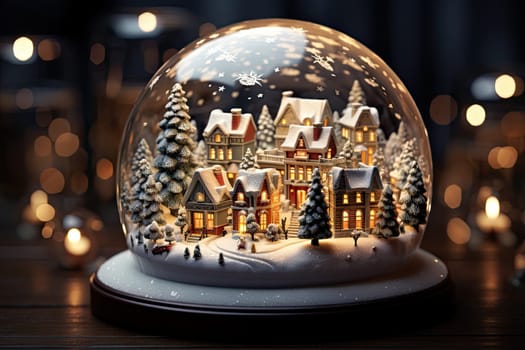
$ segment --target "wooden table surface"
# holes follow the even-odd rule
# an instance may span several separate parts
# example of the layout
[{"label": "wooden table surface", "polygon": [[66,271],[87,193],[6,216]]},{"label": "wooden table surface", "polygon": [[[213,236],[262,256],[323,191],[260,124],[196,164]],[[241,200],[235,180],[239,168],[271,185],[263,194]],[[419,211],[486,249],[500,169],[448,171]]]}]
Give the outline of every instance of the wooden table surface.
[{"label": "wooden table surface", "polygon": [[[190,339],[176,336],[177,324],[158,324],[159,329],[165,328],[170,336],[153,335],[125,329],[103,322],[92,315],[90,307],[89,270],[62,270],[49,254],[50,242],[38,239],[27,242],[13,239],[0,238],[0,348],[196,348],[200,349],[241,348],[314,348],[465,349],[493,348],[498,349],[525,349],[525,287],[517,287],[509,282],[514,274],[514,259],[515,247],[506,247],[487,241],[477,248],[453,245],[447,238],[442,225],[442,218],[437,217],[430,222],[422,246],[443,260],[448,266],[455,288],[455,310],[448,317],[428,327],[407,330],[393,334],[382,332],[383,328],[389,326],[379,323],[369,326],[378,329],[367,336],[356,336],[352,331],[351,323],[360,320],[349,320],[348,336],[331,340],[329,336],[318,342],[296,340],[281,343],[276,335],[284,330],[260,329],[254,330],[253,341],[237,342],[234,328],[231,332],[231,341],[217,341]],[[120,233],[113,231],[105,234],[101,258],[108,257],[124,249],[124,241]],[[257,341],[258,337],[276,339],[269,344],[263,345]],[[399,315],[400,323],[404,315]]]}]

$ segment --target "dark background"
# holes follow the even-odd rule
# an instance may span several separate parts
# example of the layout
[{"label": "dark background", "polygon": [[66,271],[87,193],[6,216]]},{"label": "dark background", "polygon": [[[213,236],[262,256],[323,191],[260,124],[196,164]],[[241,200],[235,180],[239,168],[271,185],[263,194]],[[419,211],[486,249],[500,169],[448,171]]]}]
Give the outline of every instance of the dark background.
[{"label": "dark background", "polygon": [[[65,173],[66,183],[63,191],[48,195],[59,216],[72,208],[83,207],[100,216],[108,227],[117,227],[118,219],[114,195],[114,176],[101,178],[96,168],[101,159],[108,160],[115,168],[119,140],[124,123],[140,90],[167,57],[210,30],[248,19],[278,17],[312,21],[334,28],[357,39],[379,55],[398,75],[408,88],[420,110],[428,131],[434,162],[434,209],[440,213],[463,218],[468,224],[479,188],[488,184],[501,196],[502,210],[511,216],[516,238],[521,239],[524,190],[521,184],[523,135],[510,141],[501,135],[499,123],[507,112],[523,110],[523,97],[519,94],[509,99],[479,101],[471,94],[471,84],[479,75],[508,73],[522,78],[525,49],[525,30],[521,1],[499,0],[382,1],[376,0],[340,1],[315,0],[291,1],[192,0],[187,1],[84,1],[48,0],[44,1],[3,0],[0,4],[0,50],[5,53],[15,38],[22,35],[32,38],[35,44],[50,37],[60,45],[60,55],[51,60],[35,59],[25,64],[13,63],[4,57],[0,58],[0,225],[2,235],[18,239],[40,239],[41,221],[29,218],[24,213],[32,193],[40,188],[39,172],[43,165],[34,156],[34,139],[46,133],[49,122],[56,118],[66,118],[80,138],[80,151],[70,159],[45,160]],[[115,18],[124,14],[137,14],[146,10],[161,14],[170,20],[170,26],[154,38],[124,38],[114,28]],[[513,169],[493,169],[487,166],[487,155],[491,148],[510,144],[518,151],[518,159]],[[455,101],[457,108],[451,107],[450,123],[435,122],[429,112],[431,103],[437,95],[447,95]],[[477,129],[465,123],[465,108],[474,101],[487,107],[487,122]],[[442,201],[444,188],[452,182],[461,184],[463,192],[461,207],[447,208]],[[87,188],[72,190],[68,186],[68,175],[80,173],[87,179]],[[105,58],[96,64],[90,59],[96,42],[105,46]],[[21,106],[17,99],[21,90],[32,93],[32,104]],[[458,166],[469,165],[467,172],[456,175]]]}]

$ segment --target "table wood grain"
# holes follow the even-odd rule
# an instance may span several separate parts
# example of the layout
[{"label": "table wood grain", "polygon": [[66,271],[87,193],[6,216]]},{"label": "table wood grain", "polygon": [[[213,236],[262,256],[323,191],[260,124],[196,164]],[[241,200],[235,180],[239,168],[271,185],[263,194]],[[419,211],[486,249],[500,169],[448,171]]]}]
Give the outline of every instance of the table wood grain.
[{"label": "table wood grain", "polygon": [[[351,324],[360,320],[348,320],[348,334],[336,337],[327,335],[318,341],[297,339],[280,341],[279,333],[287,330],[255,329],[252,337],[238,342],[233,326],[231,330],[231,340],[212,341],[203,339],[187,338],[177,333],[177,324],[158,324],[159,329],[164,329],[166,335],[155,335],[129,330],[105,323],[92,315],[90,307],[89,275],[96,266],[83,270],[69,270],[61,268],[50,254],[49,240],[36,240],[28,242],[0,238],[0,348],[82,348],[197,349],[256,348],[289,349],[293,348],[310,349],[318,348],[401,349],[520,349],[525,348],[525,287],[516,287],[510,283],[514,270],[514,247],[503,247],[494,242],[488,241],[475,248],[454,245],[448,240],[438,221],[430,222],[422,247],[443,260],[448,266],[455,289],[456,307],[449,316],[426,327],[398,331],[394,334],[384,330],[389,327],[378,320],[377,324],[370,325],[372,331],[366,334],[353,334]],[[115,231],[106,233],[104,248],[100,254],[102,260],[125,249],[121,234]],[[399,320],[403,323],[403,315],[399,315]]]}]

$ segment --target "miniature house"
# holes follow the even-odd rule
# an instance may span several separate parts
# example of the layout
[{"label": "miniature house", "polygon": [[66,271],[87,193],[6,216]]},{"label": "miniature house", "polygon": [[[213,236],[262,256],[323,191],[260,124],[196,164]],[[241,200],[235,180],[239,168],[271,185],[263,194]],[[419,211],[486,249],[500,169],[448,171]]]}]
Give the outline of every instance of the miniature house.
[{"label": "miniature house", "polygon": [[250,113],[242,113],[241,108],[232,108],[230,113],[217,109],[211,111],[208,122],[203,132],[203,137],[207,147],[208,165],[219,165],[228,170],[227,175],[231,185],[235,177],[237,169],[236,165],[240,164],[241,160],[248,148],[255,149],[256,131],[256,126],[253,117]]},{"label": "miniature house", "polygon": [[261,230],[265,230],[269,223],[273,223],[277,224],[279,219],[281,184],[281,177],[278,170],[271,168],[259,169],[240,170],[232,189],[231,195],[233,202],[232,206],[233,224],[233,231],[242,233],[246,231],[246,216],[250,208],[254,209],[256,219],[260,226]]},{"label": "miniature house", "polygon": [[382,183],[378,169],[374,166],[362,166],[355,168],[348,168],[334,167],[331,172],[330,181],[328,187],[329,209],[332,220],[334,237],[348,236],[353,229],[368,231],[374,227],[382,190]]},{"label": "miniature house", "polygon": [[290,126],[295,124],[309,126],[319,123],[325,126],[333,125],[333,119],[331,107],[326,99],[312,99],[293,97],[293,91],[283,91],[282,98],[274,123],[276,127],[275,134],[275,144],[277,148],[280,148],[286,137]]},{"label": "miniature house", "polygon": [[205,168],[198,168],[193,175],[192,180],[184,197],[183,204],[186,208],[188,219],[190,232],[200,234],[204,229],[209,234],[221,234],[228,221],[228,212],[232,204],[231,195],[231,186],[227,178],[226,171],[220,166],[216,165]]},{"label": "miniature house", "polygon": [[360,154],[360,162],[370,165],[373,165],[373,157],[377,147],[377,130],[379,127],[379,119],[378,112],[376,108],[356,103],[352,103],[343,111],[343,115],[337,122],[340,126],[341,130],[342,144],[350,139],[356,153]]},{"label": "miniature house", "polygon": [[318,167],[321,175],[322,182],[326,183],[327,175],[331,168],[344,162],[343,158],[336,158],[337,152],[335,135],[332,127],[319,124],[309,126],[301,125],[290,125],[287,136],[281,146],[281,148],[285,153],[284,164],[285,168],[284,187],[284,191],[292,206],[299,208],[305,200],[314,167]]}]

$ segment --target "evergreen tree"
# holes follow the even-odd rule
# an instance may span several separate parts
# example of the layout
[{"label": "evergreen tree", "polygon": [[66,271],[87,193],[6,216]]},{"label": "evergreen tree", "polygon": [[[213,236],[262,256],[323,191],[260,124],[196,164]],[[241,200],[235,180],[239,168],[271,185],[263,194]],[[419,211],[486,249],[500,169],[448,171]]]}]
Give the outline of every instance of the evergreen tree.
[{"label": "evergreen tree", "polygon": [[175,231],[173,226],[169,224],[168,224],[164,227],[165,241],[166,241],[171,245],[174,240],[175,242]]},{"label": "evergreen tree", "polygon": [[379,171],[382,183],[386,184],[390,183],[390,178],[388,168],[385,161],[384,149],[379,143],[374,154],[373,163],[373,165],[377,167]]},{"label": "evergreen tree", "polygon": [[390,173],[391,179],[395,181],[395,185],[397,192],[401,191],[405,185],[407,178],[409,172],[411,167],[411,163],[415,160],[414,153],[414,139],[413,139],[403,144],[401,154],[397,158],[394,164],[393,170]]},{"label": "evergreen tree", "polygon": [[328,214],[328,209],[323,191],[323,186],[321,182],[321,177],[317,166],[312,173],[311,183],[307,194],[307,198],[301,209],[299,219],[299,227],[297,237],[305,239],[311,239],[311,244],[315,246],[319,246],[319,239],[329,238],[332,234],[331,231],[330,218]]},{"label": "evergreen tree", "polygon": [[199,167],[206,167],[208,166],[207,153],[206,146],[205,142],[202,140],[198,142],[195,152],[196,160],[199,165]]},{"label": "evergreen tree", "polygon": [[193,173],[199,165],[194,156],[196,145],[194,141],[196,130],[192,124],[186,97],[185,92],[180,84],[176,83],[172,89],[165,107],[165,112],[163,118],[159,123],[161,131],[156,141],[158,153],[154,161],[154,166],[159,170],[155,176],[155,180],[161,183],[162,187],[160,193],[162,203],[171,209],[176,209],[181,205],[184,194],[192,178]]},{"label": "evergreen tree", "polygon": [[154,221],[161,225],[165,223],[160,205],[160,200],[159,191],[161,187],[161,184],[155,181],[153,175],[150,175],[147,180],[143,185],[143,191],[139,198],[142,203],[142,212],[143,224],[147,225]]},{"label": "evergreen tree", "polygon": [[275,145],[275,126],[272,117],[269,112],[268,108],[265,104],[262,109],[258,119],[257,142],[257,148],[263,150],[272,149]]},{"label": "evergreen tree", "polygon": [[411,138],[409,134],[408,130],[404,121],[400,121],[397,132],[398,137],[401,144],[404,144],[410,140]]},{"label": "evergreen tree", "polygon": [[336,141],[337,145],[337,149],[341,149],[343,147],[345,140],[346,139],[342,137],[342,127],[340,123],[339,122],[340,116],[338,111],[334,111],[333,114],[333,127]]},{"label": "evergreen tree", "polygon": [[244,155],[240,164],[240,169],[246,170],[259,168],[258,164],[256,162],[255,158],[250,149],[248,147]]},{"label": "evergreen tree", "polygon": [[139,142],[139,143],[135,152],[133,155],[131,162],[131,179],[132,183],[136,182],[135,175],[140,166],[140,161],[143,159],[147,160],[150,165],[153,164],[153,156],[149,145],[143,137]]},{"label": "evergreen tree", "polygon": [[349,94],[348,101],[348,105],[356,104],[361,105],[366,105],[366,98],[364,92],[359,83],[358,80],[354,80],[352,87]]},{"label": "evergreen tree", "polygon": [[399,225],[397,219],[397,210],[394,202],[392,189],[388,183],[383,189],[379,205],[375,226],[372,231],[372,233],[380,237],[384,238],[395,237],[399,235]]},{"label": "evergreen tree", "polygon": [[147,226],[146,225],[145,235],[144,233],[145,238],[147,238],[154,241],[164,238],[164,235],[161,230],[157,222],[153,221],[152,223]]},{"label": "evergreen tree", "polygon": [[343,147],[343,148],[339,154],[339,156],[345,159],[345,161],[346,167],[350,167],[350,165],[352,162],[353,150],[353,146],[350,139],[348,139],[345,143]]},{"label": "evergreen tree", "polygon": [[178,215],[174,223],[174,225],[179,226],[180,230],[180,234],[184,232],[184,228],[187,224],[187,220],[186,211],[184,207],[180,207],[178,211]]},{"label": "evergreen tree", "polygon": [[257,233],[260,229],[260,225],[257,223],[255,214],[253,208],[250,208],[250,211],[246,218],[246,232],[250,233],[252,241],[256,240],[255,239],[255,233]]},{"label": "evergreen tree", "polygon": [[400,218],[402,225],[407,225],[418,229],[418,225],[426,223],[427,209],[427,203],[426,190],[423,179],[422,174],[417,161],[412,161],[409,173],[406,183],[401,193],[399,201],[401,207]]},{"label": "evergreen tree", "polygon": [[148,179],[152,174],[150,163],[146,159],[142,159],[138,169],[133,177],[134,181],[132,184],[129,209],[131,216],[131,221],[139,225],[140,230],[140,226],[145,227],[151,222],[145,223],[143,220],[143,198],[141,198],[142,194],[144,190],[144,185],[147,183]]},{"label": "evergreen tree", "polygon": [[122,188],[120,190],[119,196],[121,205],[123,210],[126,214],[130,214],[131,213],[130,209],[131,201],[130,202],[131,196],[131,190],[130,183],[128,180],[124,180],[122,184]]}]

